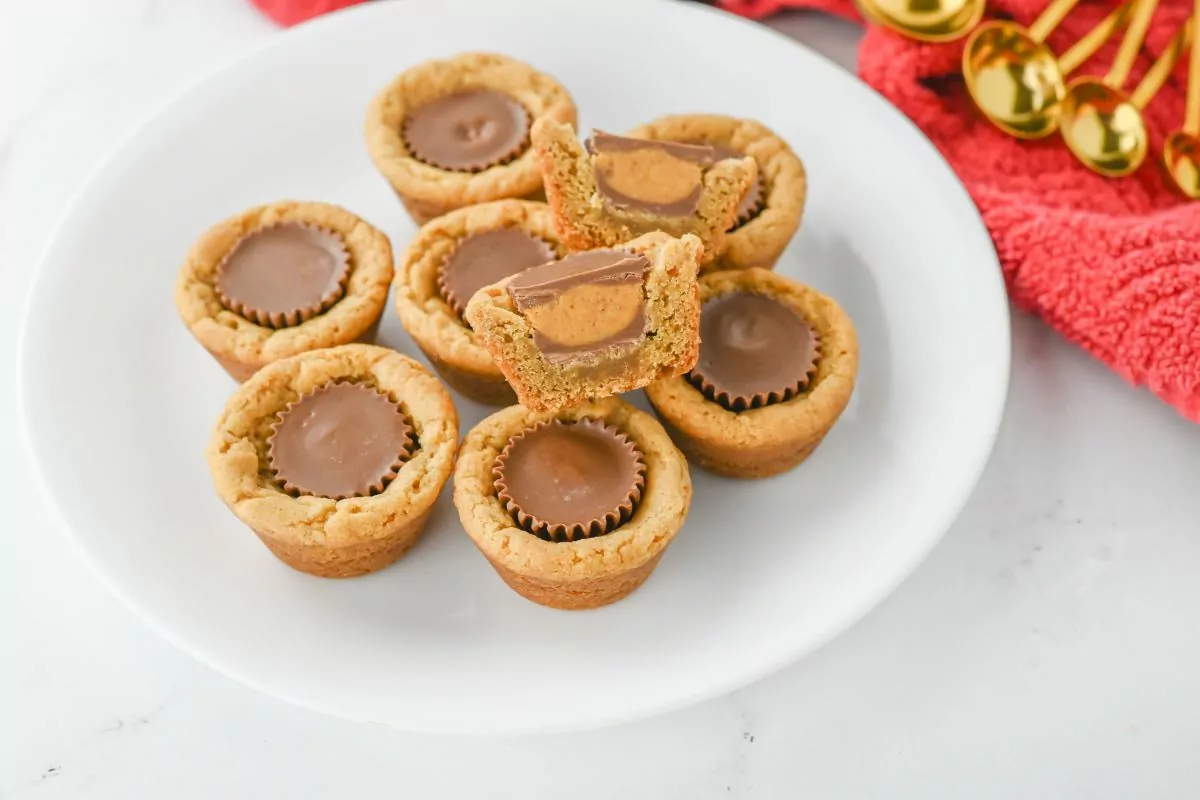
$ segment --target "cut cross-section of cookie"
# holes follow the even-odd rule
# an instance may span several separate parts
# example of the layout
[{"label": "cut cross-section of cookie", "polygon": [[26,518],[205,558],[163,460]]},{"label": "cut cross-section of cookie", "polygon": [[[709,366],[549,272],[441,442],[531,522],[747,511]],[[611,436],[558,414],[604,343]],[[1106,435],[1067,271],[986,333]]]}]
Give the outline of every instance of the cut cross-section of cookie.
[{"label": "cut cross-section of cookie", "polygon": [[645,255],[619,250],[597,250],[568,256],[560,261],[533,268],[520,273],[508,283],[507,288],[518,312],[532,323],[534,344],[550,362],[567,361],[580,355],[632,345],[644,338],[647,322],[643,285],[644,275],[650,264]]},{"label": "cut cross-section of cookie", "polygon": [[587,150],[593,156],[597,189],[603,201],[613,206],[671,217],[689,216],[696,211],[703,188],[702,175],[704,169],[719,160],[715,150],[709,146],[661,142],[617,136],[597,131],[586,143]]},{"label": "cut cross-section of cookie", "polygon": [[541,118],[532,126],[531,139],[540,164],[546,195],[561,237],[570,248],[578,250],[612,247],[647,232],[662,231],[676,237],[690,233],[701,239],[706,257],[721,250],[726,232],[735,225],[741,203],[754,184],[758,171],[754,158],[736,156],[727,158],[715,147],[613,135],[597,131],[583,146],[569,127]]},{"label": "cut cross-section of cookie", "polygon": [[480,289],[528,269],[554,261],[557,256],[552,247],[545,241],[517,228],[501,228],[471,234],[459,241],[438,272],[437,285],[443,298],[460,318],[472,296]]},{"label": "cut cross-section of cookie", "polygon": [[659,231],[626,242],[618,249],[603,249],[569,255],[557,262],[535,267],[476,292],[464,315],[525,408],[540,411],[568,408],[584,401],[638,389],[657,379],[686,373],[694,366],[699,346],[699,296],[696,279],[703,250],[698,238],[688,234],[677,240]]},{"label": "cut cross-section of cookie", "polygon": [[610,533],[632,517],[644,490],[646,468],[642,455],[634,443],[618,429],[597,419],[584,418],[574,422],[555,420],[541,422],[512,437],[497,459],[493,471],[499,500],[521,528],[547,541],[571,541]]},{"label": "cut cross-section of cookie", "polygon": [[260,326],[275,328],[297,325],[332,308],[345,294],[350,272],[350,257],[345,245],[338,235],[311,225],[288,222],[260,228],[245,235],[229,250],[217,269],[215,287],[222,305]]},{"label": "cut cross-section of cookie", "polygon": [[804,389],[815,369],[819,350],[818,336],[809,323],[793,309],[764,294],[743,291],[720,295],[705,302],[702,306],[700,330],[701,340],[699,360],[687,378],[709,398],[731,411],[744,411],[792,399]]},{"label": "cut cross-section of cookie", "polygon": [[754,182],[740,198],[731,227],[725,233],[723,243],[706,253],[706,261],[711,271],[757,267],[771,268],[781,256],[801,223],[807,197],[807,176],[803,162],[784,139],[758,121],[712,114],[684,114],[666,116],[628,131],[625,135],[648,140],[707,145],[715,150],[719,158],[728,159],[748,156],[754,159],[757,174]]},{"label": "cut cross-section of cookie", "polygon": [[302,396],[279,413],[268,441],[269,464],[278,481],[289,494],[318,496],[336,500],[380,493],[396,475],[401,465],[411,457],[414,442],[413,430],[400,406],[383,393],[360,383],[334,382]]},{"label": "cut cross-section of cookie", "polygon": [[406,117],[403,124],[403,140],[415,159],[441,169],[460,172],[477,172],[512,161],[529,146],[530,115],[524,106],[506,93],[489,89],[474,89],[439,97],[417,108]]}]

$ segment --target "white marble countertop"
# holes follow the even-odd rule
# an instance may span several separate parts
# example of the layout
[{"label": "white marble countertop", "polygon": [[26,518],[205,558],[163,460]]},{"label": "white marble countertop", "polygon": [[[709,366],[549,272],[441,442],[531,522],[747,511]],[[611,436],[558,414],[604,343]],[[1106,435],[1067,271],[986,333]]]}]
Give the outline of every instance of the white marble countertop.
[{"label": "white marble countertop", "polygon": [[[1200,432],[1144,392],[1132,389],[1032,318],[1014,318],[1014,374],[1009,407],[992,462],[962,517],[925,564],[865,621],[801,664],[724,699],[643,723],[550,739],[453,739],[413,735],[326,718],[258,694],[194,662],[143,627],[100,587],[47,516],[26,472],[14,415],[14,349],[24,295],[39,256],[68,200],[117,140],[178,87],[274,32],[243,0],[1,0],[0,10],[0,356],[0,483],[5,503],[0,582],[0,798],[480,797],[673,798],[1190,798],[1200,796],[1200,510]],[[852,64],[855,33],[851,26],[799,14],[777,23],[845,64]]]}]

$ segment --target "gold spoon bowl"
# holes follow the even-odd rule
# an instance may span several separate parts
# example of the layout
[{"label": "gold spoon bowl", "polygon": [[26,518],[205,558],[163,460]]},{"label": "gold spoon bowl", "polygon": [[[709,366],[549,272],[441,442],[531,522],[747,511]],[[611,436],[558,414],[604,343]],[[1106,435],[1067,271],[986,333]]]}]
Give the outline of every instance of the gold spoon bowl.
[{"label": "gold spoon bowl", "polygon": [[1088,166],[1099,173],[1112,177],[1120,177],[1129,174],[1138,168],[1146,157],[1148,147],[1146,130],[1141,113],[1122,90],[1110,86],[1096,78],[1082,78],[1072,83],[1063,102],[1062,111],[1064,140],[1075,155]]},{"label": "gold spoon bowl", "polygon": [[1065,76],[1093,55],[1127,19],[1133,0],[1128,0],[1083,37],[1058,59],[1043,42],[1075,4],[1077,0],[1057,0],[1027,30],[1013,21],[991,21],[983,24],[973,32],[964,49],[963,74],[967,88],[976,104],[990,121],[1008,134],[1021,139],[1037,139],[1053,133],[1057,129],[1059,107],[1066,93]]},{"label": "gold spoon bowl", "polygon": [[985,9],[985,0],[857,0],[864,15],[873,22],[913,39],[931,42],[946,42],[961,38],[969,33],[981,20]]},{"label": "gold spoon bowl", "polygon": [[1030,38],[1022,28],[1007,21],[991,21],[976,30],[964,51],[964,75],[976,104],[993,123],[1009,134],[1024,139],[1040,138],[1053,132],[1058,121],[1053,112],[1065,96],[1064,76],[1058,60],[1047,46]]},{"label": "gold spoon bowl", "polygon": [[1178,189],[1190,199],[1200,199],[1200,135],[1181,130],[1170,134],[1164,144],[1163,159],[1168,172]]},{"label": "gold spoon bowl", "polygon": [[1103,79],[1083,78],[1071,83],[1061,109],[1062,136],[1073,154],[1086,166],[1099,174],[1111,177],[1123,177],[1132,173],[1144,162],[1148,151],[1148,137],[1141,111],[1165,83],[1188,42],[1193,24],[1190,18],[1179,30],[1133,91],[1127,94],[1121,87],[1131,68],[1157,0],[1141,0],[1134,19],[1109,73]]},{"label": "gold spoon bowl", "polygon": [[1196,0],[1193,14],[1191,18],[1192,37],[1185,108],[1185,117],[1182,129],[1171,133],[1164,142],[1162,158],[1169,175],[1176,186],[1185,196],[1193,200],[1200,199],[1200,0]]}]

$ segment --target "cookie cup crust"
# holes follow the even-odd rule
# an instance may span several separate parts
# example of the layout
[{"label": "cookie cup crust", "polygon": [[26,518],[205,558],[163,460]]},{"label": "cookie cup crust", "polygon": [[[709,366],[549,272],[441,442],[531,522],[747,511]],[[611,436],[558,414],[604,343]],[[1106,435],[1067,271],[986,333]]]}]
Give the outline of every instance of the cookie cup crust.
[{"label": "cookie cup crust", "polygon": [[441,295],[437,283],[440,267],[465,236],[503,228],[515,228],[546,241],[560,257],[567,254],[554,229],[552,216],[547,204],[518,200],[501,200],[456,210],[435,219],[423,226],[401,255],[395,279],[395,308],[403,326],[429,359],[444,380],[459,392],[478,402],[494,405],[510,405],[516,402],[515,394],[475,332],[461,321]]},{"label": "cookie cup crust", "polygon": [[444,170],[417,160],[409,150],[402,135],[402,123],[409,112],[437,98],[465,90],[490,89],[506,93],[521,103],[530,114],[530,124],[543,116],[574,127],[578,121],[576,107],[568,91],[557,80],[523,62],[502,55],[483,53],[463,53],[448,59],[426,61],[401,73],[374,98],[368,109],[364,130],[368,151],[375,166],[392,187],[418,225],[457,208],[504,198],[540,198],[543,182],[531,147],[512,161],[474,173]]},{"label": "cookie cup crust", "polygon": [[769,295],[799,312],[819,336],[819,353],[815,372],[806,390],[789,401],[736,413],[707,398],[683,376],[656,382],[645,389],[646,395],[680,448],[698,465],[719,474],[744,478],[767,477],[795,467],[811,454],[840,417],[852,394],[858,369],[858,345],[852,321],[835,301],[808,287],[764,269],[722,271],[703,276],[700,281],[702,302],[740,290]]},{"label": "cookie cup crust", "polygon": [[[604,398],[564,411],[537,414],[517,405],[494,413],[470,431],[464,439],[455,472],[454,502],[465,530],[499,575],[517,593],[534,602],[559,609],[583,609],[605,605],[625,597],[645,581],[684,522],[693,491],[686,461],[655,418],[616,398]],[[510,437],[540,421],[555,419],[573,421],[588,417],[602,419],[623,431],[641,451],[647,468],[644,494],[632,519],[609,534],[568,542],[547,542],[517,527],[496,496],[491,468]]]},{"label": "cookie cup crust", "polygon": [[[213,225],[191,248],[177,276],[174,299],[181,318],[196,340],[236,379],[243,382],[266,364],[307,351],[373,339],[386,302],[394,271],[391,244],[384,234],[346,209],[333,205],[314,202],[285,201],[255,207]],[[215,286],[218,267],[225,256],[240,239],[258,229],[285,222],[310,224],[338,235],[349,253],[351,271],[345,295],[328,311],[294,326],[276,329],[261,326],[223,306]]]},{"label": "cookie cup crust", "polygon": [[646,139],[685,142],[701,142],[728,146],[755,158],[765,189],[763,210],[752,220],[728,233],[719,245],[714,259],[705,265],[705,271],[759,267],[772,268],[796,232],[802,220],[807,195],[807,175],[802,161],[785,141],[768,128],[757,121],[717,115],[673,115],[664,117],[634,129],[627,135]]},{"label": "cookie cup crust", "polygon": [[[368,345],[349,345],[302,354],[270,364],[244,383],[227,403],[216,424],[205,454],[218,496],[279,559],[298,570],[325,577],[350,577],[371,572],[393,563],[418,540],[431,509],[453,469],[458,433],[457,413],[448,392],[432,374],[416,361],[389,349]],[[339,500],[310,496],[290,497],[273,481],[267,461],[267,440],[277,413],[303,394],[335,380],[354,380],[380,389],[400,404],[415,430],[420,446],[380,494]]]}]

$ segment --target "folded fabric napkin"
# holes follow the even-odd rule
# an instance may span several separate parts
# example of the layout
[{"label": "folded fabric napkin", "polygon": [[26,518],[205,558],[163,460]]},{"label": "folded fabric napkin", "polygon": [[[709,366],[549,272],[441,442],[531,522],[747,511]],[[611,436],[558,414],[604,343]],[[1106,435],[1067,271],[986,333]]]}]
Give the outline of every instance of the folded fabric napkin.
[{"label": "folded fabric napkin", "polygon": [[[1182,62],[1144,114],[1151,141],[1151,157],[1135,175],[1117,180],[1102,178],[1078,165],[1057,136],[1034,142],[1019,142],[997,131],[975,110],[959,76],[963,41],[937,45],[913,42],[881,28],[869,25],[859,53],[859,75],[922,128],[966,185],[992,235],[1012,300],[1022,309],[1032,311],[1136,385],[1144,385],[1192,421],[1200,422],[1200,202],[1188,202],[1175,193],[1156,161],[1166,134],[1182,125],[1187,65]],[[1191,0],[1162,0],[1130,83],[1137,82],[1191,12]],[[813,8],[859,20],[851,0],[720,0],[719,6],[751,18],[762,18],[786,8]],[[1051,49],[1061,53],[1109,13],[1116,2],[1083,2],[1049,38]],[[361,0],[252,0],[284,25]],[[1030,24],[1045,7],[1047,0],[988,0],[989,14]],[[1119,37],[1114,37],[1080,73],[1104,73],[1113,56]]]}]

